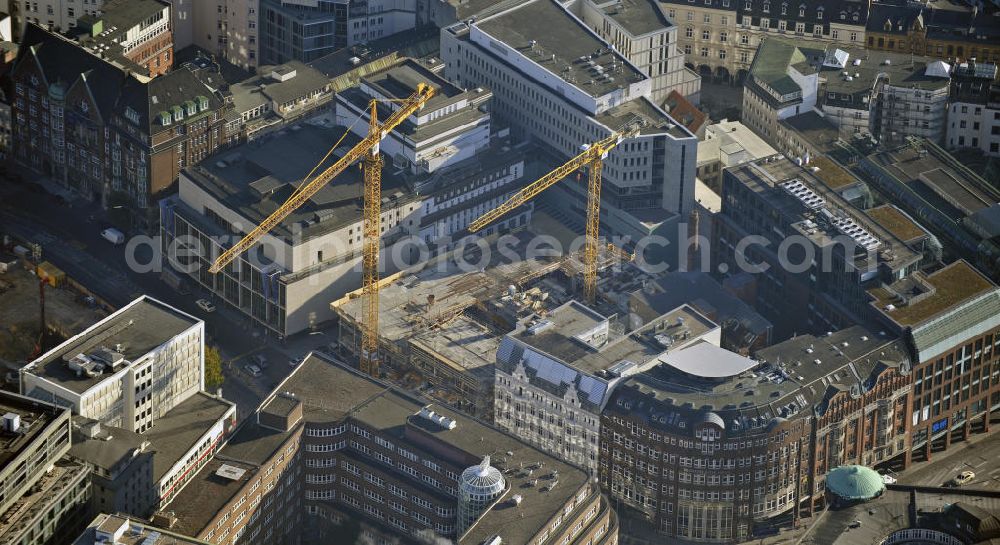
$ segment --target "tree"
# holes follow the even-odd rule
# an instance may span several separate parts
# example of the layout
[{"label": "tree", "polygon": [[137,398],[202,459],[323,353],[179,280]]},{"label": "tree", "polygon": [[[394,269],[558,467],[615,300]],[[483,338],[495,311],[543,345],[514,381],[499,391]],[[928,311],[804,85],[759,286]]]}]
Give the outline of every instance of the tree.
[{"label": "tree", "polygon": [[206,346],[205,352],[204,371],[204,381],[206,390],[213,390],[222,385],[224,378],[222,371],[222,359],[218,349],[214,347]]}]

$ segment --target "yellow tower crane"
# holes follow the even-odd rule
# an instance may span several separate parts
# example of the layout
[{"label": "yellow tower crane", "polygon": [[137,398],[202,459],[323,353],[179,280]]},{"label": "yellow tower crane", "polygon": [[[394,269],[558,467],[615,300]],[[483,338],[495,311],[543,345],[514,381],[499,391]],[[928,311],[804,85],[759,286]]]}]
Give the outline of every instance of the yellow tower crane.
[{"label": "yellow tower crane", "polygon": [[377,100],[371,100],[370,125],[368,135],[331,166],[309,181],[310,177],[326,158],[310,172],[290,198],[237,243],[222,253],[209,268],[210,273],[218,273],[238,256],[250,249],[255,243],[353,163],[361,159],[364,173],[363,250],[363,293],[365,301],[362,323],[362,350],[360,366],[362,371],[374,375],[378,372],[378,270],[380,233],[381,178],[382,160],[379,154],[379,142],[391,131],[423,107],[435,92],[434,88],[421,82],[413,94],[407,98],[399,101],[399,106],[381,125],[377,119]]},{"label": "yellow tower crane", "polygon": [[585,166],[589,167],[588,184],[588,197],[586,231],[584,250],[584,295],[588,303],[593,304],[596,298],[597,267],[602,175],[603,162],[609,152],[627,138],[635,136],[638,132],[638,128],[625,128],[589,146],[585,146],[582,152],[561,166],[523,188],[498,207],[486,213],[471,223],[468,229],[471,233],[475,233],[535,197],[543,191],[571,174],[578,169]]}]

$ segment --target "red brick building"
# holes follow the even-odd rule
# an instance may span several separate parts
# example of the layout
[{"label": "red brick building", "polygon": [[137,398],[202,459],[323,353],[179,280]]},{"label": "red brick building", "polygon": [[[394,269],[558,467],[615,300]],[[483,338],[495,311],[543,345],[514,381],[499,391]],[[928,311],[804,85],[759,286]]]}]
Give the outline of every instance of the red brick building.
[{"label": "red brick building", "polygon": [[112,60],[95,55],[74,42],[29,23],[26,28],[11,76],[14,84],[12,140],[15,160],[48,176],[59,183],[104,206],[125,206],[133,215],[133,225],[141,230],[155,222],[157,197],[173,187],[180,169],[195,163],[238,138],[227,127],[225,116],[232,107],[220,93],[209,87],[187,67],[152,79],[138,75]]}]

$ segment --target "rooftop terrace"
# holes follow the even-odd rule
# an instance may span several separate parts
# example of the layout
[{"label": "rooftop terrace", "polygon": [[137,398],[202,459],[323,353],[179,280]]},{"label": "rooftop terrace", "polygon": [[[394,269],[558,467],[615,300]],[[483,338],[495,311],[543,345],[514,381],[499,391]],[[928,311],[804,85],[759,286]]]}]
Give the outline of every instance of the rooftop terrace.
[{"label": "rooftop terrace", "polygon": [[964,304],[978,296],[998,288],[981,273],[964,261],[957,261],[930,275],[917,274],[912,278],[908,277],[892,285],[875,288],[868,291],[873,300],[872,304],[893,321],[902,326],[916,326]]}]

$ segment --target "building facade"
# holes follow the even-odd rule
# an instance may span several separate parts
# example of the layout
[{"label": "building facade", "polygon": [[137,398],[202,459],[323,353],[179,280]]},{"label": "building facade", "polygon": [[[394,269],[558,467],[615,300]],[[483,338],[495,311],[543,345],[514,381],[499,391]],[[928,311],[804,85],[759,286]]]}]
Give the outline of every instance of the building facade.
[{"label": "building facade", "polygon": [[[536,0],[501,9],[498,13],[469,22],[457,23],[441,31],[441,53],[446,76],[460,86],[484,86],[493,92],[491,113],[495,122],[507,123],[515,137],[534,139],[565,159],[577,155],[581,145],[593,143],[614,131],[637,125],[641,127],[638,135],[613,149],[603,164],[602,221],[609,235],[628,236],[633,242],[653,233],[662,233],[670,240],[676,240],[676,224],[689,215],[693,207],[696,138],[649,100],[654,81],[564,7],[550,0]],[[555,185],[543,196],[565,223],[582,227],[586,212],[586,192],[582,182]]]},{"label": "building facade", "polygon": [[260,0],[260,53],[262,62],[266,64],[277,64],[293,60],[309,62],[348,46],[371,41],[411,29],[416,26],[416,0],[394,0],[364,1],[348,3],[329,0],[321,0],[309,3],[274,0]]},{"label": "building facade", "polygon": [[[720,332],[717,326],[687,306],[674,309],[636,330],[623,335],[612,333],[609,320],[579,302],[571,301],[549,313],[545,318],[531,317],[519,324],[517,329],[502,339],[497,354],[494,408],[496,425],[549,453],[596,473],[597,469],[601,416],[615,387],[626,377],[654,365],[663,354],[703,340],[718,345]],[[651,347],[644,342],[648,336],[658,343]]]},{"label": "building facade", "polygon": [[771,37],[785,37],[807,47],[822,48],[828,45],[863,47],[865,38],[865,25],[868,19],[869,3],[852,0],[841,0],[833,3],[813,1],[794,3],[776,0],[712,0],[694,3],[681,0],[668,0],[664,6],[670,19],[679,27],[678,44],[685,54],[688,66],[694,68],[702,77],[725,82],[742,82],[750,69],[761,42]]},{"label": "building facade", "polygon": [[997,41],[1000,36],[1000,23],[987,9],[970,5],[954,6],[950,5],[940,6],[899,1],[873,3],[865,34],[867,49],[871,51],[892,51],[936,58],[950,62],[959,61],[1000,62],[1000,48]]},{"label": "building facade", "polygon": [[656,105],[662,105],[670,93],[675,90],[697,104],[700,93],[700,77],[684,65],[684,52],[678,44],[678,28],[673,21],[667,18],[665,6],[658,1],[644,0],[636,2],[601,2],[593,0],[581,0],[576,8],[580,13],[581,19],[599,35],[613,45],[624,56],[653,80],[650,98]]},{"label": "building facade", "polygon": [[71,408],[74,414],[100,421],[108,425],[142,433],[152,428],[157,420],[203,389],[204,323],[158,301],[145,296],[136,300],[25,366],[21,371],[21,391],[27,396]]},{"label": "building facade", "polygon": [[989,156],[996,157],[1000,156],[1000,83],[998,79],[997,65],[990,63],[969,62],[956,65],[953,70],[945,142],[946,148],[970,148],[977,149]]},{"label": "building facade", "polygon": [[994,310],[1000,302],[1000,288],[966,262],[959,260],[929,275],[920,273],[896,282],[879,286],[870,290],[872,308],[876,310],[882,323],[896,331],[907,331],[913,354],[913,399],[907,424],[912,431],[910,440],[912,452],[907,459],[930,460],[934,452],[948,449],[955,440],[968,438],[973,431],[989,432],[991,414],[1000,407],[1000,363],[997,344],[1000,319]]},{"label": "building facade", "polygon": [[2,449],[7,462],[0,471],[0,486],[3,498],[0,502],[0,538],[3,542],[31,545],[49,545],[60,542],[68,535],[75,535],[86,523],[88,502],[90,498],[90,466],[66,457],[71,445],[70,410],[15,394],[5,392],[0,395],[0,409],[3,413],[3,434]]},{"label": "building facade", "polygon": [[[865,215],[835,190],[843,181],[832,162],[812,171],[810,166],[800,167],[788,159],[776,157],[746,164],[724,172],[721,212],[715,216],[713,264],[724,263],[731,276],[746,274],[754,287],[753,306],[775,324],[776,337],[782,338],[796,333],[832,331],[863,321],[870,315],[865,289],[875,283],[899,278],[916,270],[924,256],[903,242],[907,237],[901,237]],[[749,236],[764,237],[751,244],[746,243]],[[848,176],[847,183],[857,183],[855,178]],[[787,243],[789,237],[797,243]]]},{"label": "building facade", "polygon": [[[823,505],[824,475],[829,461],[862,459],[871,464],[881,455],[904,456],[905,432],[909,362],[903,344],[854,326],[826,337],[800,336],[762,351],[752,360],[706,344],[679,350],[651,369],[628,378],[616,389],[601,419],[600,480],[618,505],[634,509],[668,538],[721,543],[745,541],[761,526],[789,525]],[[856,445],[845,451],[842,446],[863,439],[866,449]],[[823,388],[809,387],[816,380]],[[837,420],[844,429],[829,424]]]},{"label": "building facade", "polygon": [[125,70],[70,41],[33,25],[28,25],[12,75],[14,83],[13,110],[14,119],[13,144],[15,161],[48,175],[62,185],[105,207],[123,207],[129,210],[136,229],[147,229],[155,220],[155,197],[174,187],[179,170],[202,159],[215,150],[228,145],[235,137],[226,130],[224,115],[229,107],[220,94],[202,83],[191,70],[181,69],[151,80]]}]

